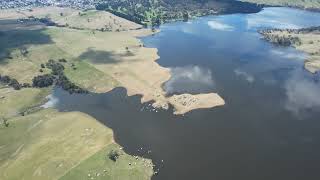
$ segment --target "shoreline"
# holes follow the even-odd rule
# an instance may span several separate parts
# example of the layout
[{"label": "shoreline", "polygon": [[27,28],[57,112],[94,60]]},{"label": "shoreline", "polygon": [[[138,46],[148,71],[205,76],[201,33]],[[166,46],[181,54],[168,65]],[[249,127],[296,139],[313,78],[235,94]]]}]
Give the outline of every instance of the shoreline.
[{"label": "shoreline", "polygon": [[288,47],[290,46],[295,48],[295,49],[303,52],[308,55],[304,62],[304,68],[311,73],[316,74],[320,69],[320,51],[318,48],[320,45],[320,26],[313,27],[298,29],[270,29],[259,31],[259,32],[266,41],[271,43],[277,45]]},{"label": "shoreline", "polygon": [[[137,95],[142,95],[141,103],[149,102],[152,101],[156,101],[151,105],[155,108],[160,109],[168,109],[170,103],[174,108],[174,114],[178,115],[182,115],[188,112],[198,109],[212,108],[225,105],[225,101],[216,93],[203,93],[195,94],[183,93],[178,95],[172,94],[174,95],[167,96],[165,91],[163,88],[163,84],[168,81],[171,77],[170,68],[163,67],[156,62],[160,57],[158,53],[158,49],[156,48],[142,47],[148,50],[153,50],[149,52],[154,54],[152,60],[158,67],[158,71],[163,71],[163,75],[162,80],[154,83],[154,87],[155,93],[151,95],[147,92],[146,93],[140,92],[135,92],[129,87],[124,86],[127,90],[128,96]],[[135,36],[136,38],[149,36],[160,32],[160,30],[156,31],[158,32],[154,32],[148,33],[144,32],[141,34]],[[148,29],[143,29],[137,31],[151,31]],[[141,39],[137,39],[142,43],[143,43]]]},{"label": "shoreline", "polygon": [[273,0],[269,1],[265,0],[240,0],[241,2],[245,2],[254,3],[261,6],[266,7],[283,7],[292,8],[314,12],[320,12],[320,6],[319,2],[314,2],[316,4],[309,4],[313,2],[312,1],[295,1],[293,2],[289,0]]},{"label": "shoreline", "polygon": [[[52,46],[64,54],[59,57],[58,53],[56,58],[62,58],[67,55],[66,59],[75,59],[70,62],[78,66],[82,64],[86,64],[85,69],[78,68],[77,72],[73,71],[66,67],[66,76],[73,82],[79,86],[90,91],[98,93],[108,92],[116,87],[122,87],[126,88],[129,96],[138,94],[142,95],[141,103],[154,100],[153,107],[158,108],[167,109],[171,103],[175,109],[175,114],[183,114],[199,108],[211,108],[224,105],[224,101],[217,93],[197,94],[193,95],[187,94],[183,94],[174,97],[172,96],[167,97],[162,85],[171,78],[170,69],[160,66],[156,61],[160,58],[156,48],[144,47],[142,40],[138,38],[148,36],[159,32],[159,30],[155,31],[146,28],[131,30],[131,27],[140,27],[140,25],[112,15],[110,13],[93,10],[84,12],[85,16],[78,10],[67,8],[48,7],[44,8],[36,8],[31,11],[18,11],[15,9],[2,11],[0,15],[0,19],[25,18],[32,17],[37,18],[48,17],[55,23],[62,23],[71,24],[74,20],[79,20],[77,24],[73,24],[76,28],[48,26],[41,31],[49,36]],[[105,24],[108,24],[105,20],[109,20],[109,23],[113,22],[127,31],[94,31]],[[13,67],[10,71],[5,70],[7,74],[15,78],[22,83],[26,81],[30,82],[32,79],[27,79],[17,74],[9,74],[17,67]],[[90,79],[93,74],[83,72],[90,68],[92,69],[93,73],[98,73],[96,78],[101,79],[101,74],[106,78],[100,82],[95,82]],[[31,48],[29,51],[30,60],[34,61]],[[42,47],[42,45],[28,45],[32,48]],[[27,23],[29,22],[17,22],[17,26]],[[25,70],[29,73],[35,74],[28,69]],[[113,30],[116,29],[110,25]],[[115,42],[112,44],[107,42]],[[35,62],[35,65],[40,62]],[[183,101],[180,97],[179,96],[183,97]],[[127,26],[120,26],[124,24]]]}]

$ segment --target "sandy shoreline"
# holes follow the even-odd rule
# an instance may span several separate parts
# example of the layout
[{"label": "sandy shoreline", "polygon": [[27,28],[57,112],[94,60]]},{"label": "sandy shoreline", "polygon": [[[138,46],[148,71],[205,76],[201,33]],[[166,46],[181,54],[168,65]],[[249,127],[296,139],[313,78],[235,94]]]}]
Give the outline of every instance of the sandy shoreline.
[{"label": "sandy shoreline", "polygon": [[[171,78],[170,68],[165,68],[159,65],[156,61],[160,58],[158,55],[158,50],[155,48],[150,48],[142,47],[134,50],[135,54],[141,60],[135,62],[131,64],[132,69],[138,77],[137,79],[133,79],[129,74],[118,72],[119,73],[114,73],[112,77],[119,81],[121,85],[127,89],[128,96],[137,95],[142,95],[141,103],[149,102],[150,101],[155,101],[152,106],[155,108],[168,109],[170,103],[174,108],[174,114],[184,114],[190,111],[197,109],[208,108],[212,108],[217,106],[221,106],[225,104],[224,100],[216,93],[198,94],[193,95],[189,94],[174,95],[167,97],[165,92],[162,87],[163,84]],[[146,29],[139,30],[130,32],[133,36],[138,37],[147,36],[153,34],[150,30]],[[103,70],[106,68],[105,67],[97,68]],[[142,43],[139,39],[137,43],[142,44]],[[141,83],[141,80],[145,82],[146,83]]]},{"label": "sandy shoreline", "polygon": [[[124,86],[127,89],[129,97],[130,96],[139,94],[143,96],[141,100],[142,103],[150,101],[155,101],[152,106],[155,108],[168,109],[170,103],[174,108],[174,114],[179,114],[181,115],[196,109],[211,108],[224,105],[225,102],[218,94],[214,93],[188,94],[189,93],[177,95],[167,96],[166,97],[166,93],[161,86],[171,78],[170,69],[160,66],[156,61],[160,58],[158,54],[158,50],[155,48],[147,48],[143,47],[140,53],[150,55],[150,60],[146,59],[135,66],[136,67],[140,67],[136,70],[145,73],[140,75],[149,78],[144,78],[150,86],[148,87],[144,86],[144,88],[134,87],[138,84],[133,84],[128,81],[127,82],[125,78],[113,77],[119,80]],[[136,37],[140,37],[147,36],[154,34],[154,32],[152,32],[148,29],[143,29],[139,30],[130,32]],[[142,43],[139,39],[139,43],[143,44]]]}]

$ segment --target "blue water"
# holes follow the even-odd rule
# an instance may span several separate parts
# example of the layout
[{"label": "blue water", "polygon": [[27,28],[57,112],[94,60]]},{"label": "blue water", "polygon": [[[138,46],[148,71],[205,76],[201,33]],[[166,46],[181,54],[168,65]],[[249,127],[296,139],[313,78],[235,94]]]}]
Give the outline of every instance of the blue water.
[{"label": "blue water", "polygon": [[[263,95],[267,95],[264,88],[275,88],[277,93],[284,98],[283,94],[288,94],[288,106],[293,102],[295,107],[288,107],[297,110],[304,109],[308,101],[318,107],[320,103],[313,100],[315,97],[303,95],[304,94],[311,94],[318,97],[317,89],[319,90],[318,83],[313,80],[318,79],[318,75],[312,75],[303,69],[303,63],[307,55],[292,48],[276,46],[264,41],[257,30],[272,28],[289,28],[293,29],[320,25],[320,15],[317,13],[287,8],[267,8],[256,14],[239,14],[203,17],[186,23],[182,22],[178,22],[165,25],[160,28],[161,32],[154,36],[147,37],[143,39],[144,43],[148,46],[158,48],[160,57],[158,63],[163,66],[171,68],[173,78],[163,86],[169,94],[177,94],[187,92],[191,93],[208,92],[216,92],[228,99],[227,103],[232,103],[233,96],[239,97],[238,91],[249,91],[247,92],[242,92],[244,96],[251,96],[252,87],[257,94]],[[302,82],[294,86],[290,85],[297,80]],[[307,85],[311,85],[312,89],[301,89]],[[300,98],[304,102],[297,102],[296,98]],[[246,101],[242,97],[241,102]]]},{"label": "blue water", "polygon": [[[128,153],[142,155],[153,160],[160,173],[152,179],[171,180],[281,180],[319,180],[320,146],[320,88],[319,75],[307,72],[302,66],[306,55],[291,48],[278,47],[262,40],[257,30],[265,28],[296,28],[320,25],[320,14],[295,9],[283,8],[267,8],[258,14],[237,14],[221,16],[211,16],[198,18],[189,22],[177,22],[164,25],[160,27],[161,32],[153,36],[142,38],[146,46],[158,48],[160,57],[158,64],[171,68],[172,78],[163,85],[168,94],[212,92],[217,92],[226,102],[226,106],[210,109],[195,110],[182,116],[176,116],[172,114],[172,110],[156,112],[150,109],[150,103],[140,104],[140,96],[127,97],[124,89],[117,89],[109,93],[84,95],[71,95],[58,89],[54,92],[53,96],[59,99],[56,107],[62,111],[81,111],[91,115],[114,130],[116,141],[123,146]],[[153,151],[149,155],[136,150],[141,147]]]}]

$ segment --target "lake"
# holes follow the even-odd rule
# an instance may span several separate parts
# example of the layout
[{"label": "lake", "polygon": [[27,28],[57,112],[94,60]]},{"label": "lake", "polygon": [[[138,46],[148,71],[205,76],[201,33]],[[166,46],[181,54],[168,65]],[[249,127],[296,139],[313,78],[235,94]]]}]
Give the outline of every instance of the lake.
[{"label": "lake", "polygon": [[226,105],[218,108],[196,110],[181,116],[173,115],[172,107],[166,111],[162,110],[155,112],[149,103],[140,104],[140,96],[127,97],[125,88],[117,88],[105,94],[71,95],[59,89],[55,89],[51,97],[51,103],[61,111],[80,111],[90,115],[114,130],[116,142],[123,146],[126,152],[130,154],[151,158],[156,165],[155,170],[160,173],[152,178],[156,180],[193,180],[198,179],[205,180],[209,179],[226,180],[290,180],[297,179],[316,180],[320,179],[319,165],[320,161],[320,78],[318,74],[312,74],[303,69],[303,62],[307,55],[292,48],[277,47],[263,40],[256,30],[267,28],[299,28],[320,25],[320,14],[289,8],[266,8],[257,14],[238,14],[202,17],[188,22],[177,22],[166,24],[160,27],[161,32],[153,36],[142,38],[146,46],[158,48],[160,57],[158,63],[162,66],[171,68],[172,78],[162,86],[168,94],[216,92],[226,101]]}]

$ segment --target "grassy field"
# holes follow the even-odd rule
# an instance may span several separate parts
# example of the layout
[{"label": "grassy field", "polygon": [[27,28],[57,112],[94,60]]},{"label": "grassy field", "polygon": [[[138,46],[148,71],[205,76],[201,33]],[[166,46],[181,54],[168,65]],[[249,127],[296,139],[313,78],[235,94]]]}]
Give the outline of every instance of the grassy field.
[{"label": "grassy field", "polygon": [[[19,180],[23,179],[42,180],[55,180],[60,178],[65,179],[88,179],[87,173],[91,173],[93,177],[95,173],[101,172],[101,177],[113,179],[132,179],[147,180],[151,177],[153,172],[150,160],[139,158],[138,160],[122,151],[118,145],[114,143],[112,130],[99,123],[98,121],[87,115],[79,112],[62,113],[52,109],[38,109],[22,116],[18,113],[33,107],[38,107],[40,103],[44,101],[45,97],[49,92],[49,89],[36,89],[30,88],[17,91],[5,87],[1,87],[0,92],[0,117],[6,117],[9,124],[6,128],[1,119],[0,128],[0,179],[7,180]],[[116,150],[121,154],[119,159],[115,163],[106,157],[111,150]],[[101,170],[107,169],[107,173]],[[132,163],[131,167],[128,163]]]},{"label": "grassy field", "polygon": [[[87,179],[87,172],[94,171],[100,171],[102,167],[108,169],[108,176],[112,179],[119,177],[119,174],[127,175],[136,179],[149,179],[152,173],[152,167],[147,167],[142,163],[146,160],[140,159],[136,166],[128,167],[130,162],[134,162],[132,157],[122,152],[122,154],[116,163],[111,163],[111,160],[106,158],[109,150],[114,149],[119,149],[119,146],[114,144],[112,130],[106,127],[87,115],[78,112],[62,113],[57,112],[51,109],[45,109],[29,115],[12,118],[8,127],[1,126],[0,131],[0,179],[9,180],[33,179],[32,180],[58,179],[64,175],[63,179]],[[82,174],[78,173],[80,168]]]},{"label": "grassy field", "polygon": [[120,85],[116,80],[102,72],[98,70],[91,65],[83,61],[76,61],[78,62],[74,62],[76,69],[75,71],[72,66],[68,66],[65,70],[65,72],[66,76],[70,77],[74,83],[81,85],[84,88],[90,91],[95,92],[103,92],[108,91]]},{"label": "grassy field", "polygon": [[[137,159],[124,153],[117,144],[111,144],[100,151],[84,161],[79,165],[72,169],[65,175],[58,180],[73,180],[75,179],[80,180],[84,180],[92,178],[98,180],[112,179],[117,180],[141,180],[148,179],[153,173],[151,166],[152,166],[152,162],[149,160],[140,159],[142,158]],[[115,162],[108,158],[108,153],[112,151],[117,151],[121,154],[117,161]]]},{"label": "grassy field", "polygon": [[[50,89],[41,89],[27,88],[17,91],[0,84],[0,180],[19,180],[23,179],[42,180],[73,179],[88,179],[88,173],[94,173],[100,172],[102,177],[113,179],[133,179],[146,180],[150,179],[153,172],[150,160],[140,158],[137,160],[120,149],[119,145],[115,144],[112,131],[88,115],[78,112],[61,113],[53,109],[42,109],[38,106],[45,101],[45,97],[50,93]],[[0,74],[9,76],[16,79],[21,83],[27,82],[31,83],[32,77],[49,72],[47,68],[41,74],[39,70],[42,64],[46,63],[49,59],[57,60],[63,58],[68,61],[64,63],[66,76],[73,82],[89,90],[96,92],[106,92],[121,84],[113,75],[115,67],[108,69],[98,69],[94,63],[84,56],[91,49],[112,52],[116,57],[120,57],[126,51],[126,47],[138,46],[139,41],[132,34],[115,32],[95,33],[90,29],[78,30],[70,28],[61,28],[55,27],[45,28],[41,25],[37,25],[18,22],[9,18],[10,22],[3,20],[4,16],[18,17],[16,15],[0,12]],[[117,150],[121,155],[115,163],[106,157],[110,150]],[[8,127],[3,123],[4,118],[8,120]],[[115,58],[105,57],[112,62]],[[21,112],[29,111],[22,116]],[[102,169],[108,171],[101,173]]]},{"label": "grassy field", "polygon": [[18,9],[10,10],[2,10],[3,14],[0,16],[0,20],[2,16],[2,18],[7,19],[26,18],[30,17],[45,18],[49,18],[57,24],[61,26],[66,26],[70,28],[82,29],[91,30],[99,30],[103,29],[105,31],[126,31],[141,28],[142,26],[122,18],[117,17],[110,13],[105,11],[90,10],[84,11],[69,8],[47,7],[42,7],[40,8],[35,8],[31,11]]},{"label": "grassy field", "polygon": [[33,107],[39,106],[44,100],[45,97],[49,94],[49,90],[47,89],[35,89],[31,88],[23,89],[19,91],[16,91],[11,88],[1,88],[0,91],[0,97],[1,95],[0,104],[0,121],[2,117],[7,119],[18,115],[22,112],[24,112]]},{"label": "grassy field", "polygon": [[[50,59],[58,59],[63,58],[68,60],[68,64],[65,64],[66,74],[73,82],[89,90],[103,92],[109,91],[119,83],[108,75],[95,68],[91,65],[84,61],[80,61],[78,57],[83,53],[85,53],[90,46],[86,46],[85,40],[86,36],[91,36],[90,31],[85,31],[73,30],[66,28],[50,28],[48,29],[39,29],[35,31],[34,30],[24,29],[20,31],[11,31],[8,28],[0,37],[1,42],[0,49],[0,53],[5,54],[0,60],[0,74],[9,76],[16,79],[21,83],[32,83],[33,77],[43,74],[48,73],[49,69],[42,69],[45,71],[40,73],[40,65],[45,63]],[[26,54],[22,54],[21,51],[22,47],[29,52]],[[71,67],[71,63],[76,66],[76,70]],[[19,38],[16,38],[15,34],[18,34]],[[64,36],[65,31],[67,36]],[[112,36],[112,34],[105,34]],[[94,46],[93,41],[92,46]]]},{"label": "grassy field", "polygon": [[310,9],[320,9],[320,0],[240,0],[246,2],[250,2],[260,4],[270,5],[275,6],[283,6],[296,7]]}]

